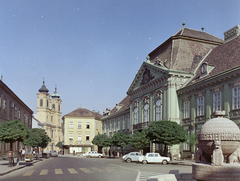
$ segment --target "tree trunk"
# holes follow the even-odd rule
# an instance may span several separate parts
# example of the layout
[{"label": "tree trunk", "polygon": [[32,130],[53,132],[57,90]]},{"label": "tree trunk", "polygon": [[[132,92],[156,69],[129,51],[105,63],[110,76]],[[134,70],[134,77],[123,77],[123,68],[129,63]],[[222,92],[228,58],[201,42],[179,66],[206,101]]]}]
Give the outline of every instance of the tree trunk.
[{"label": "tree trunk", "polygon": [[13,151],[13,143],[10,143],[10,151]]},{"label": "tree trunk", "polygon": [[168,150],[167,149],[167,145],[165,143],[164,148],[164,156],[165,156],[169,155],[167,154]]}]

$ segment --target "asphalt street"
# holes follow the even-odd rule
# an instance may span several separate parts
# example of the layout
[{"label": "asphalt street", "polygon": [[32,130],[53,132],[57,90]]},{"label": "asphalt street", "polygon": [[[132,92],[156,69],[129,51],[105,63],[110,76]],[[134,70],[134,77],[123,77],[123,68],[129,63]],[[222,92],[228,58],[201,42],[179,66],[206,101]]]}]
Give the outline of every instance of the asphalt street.
[{"label": "asphalt street", "polygon": [[146,165],[139,163],[127,163],[118,158],[96,158],[74,157],[70,157],[61,156],[57,157],[52,157],[41,162],[38,162],[31,166],[28,166],[22,169],[18,170],[6,175],[0,177],[0,180],[13,181],[11,180],[22,181],[27,181],[29,180],[38,181],[42,180],[47,181],[63,181],[67,180],[72,181],[78,180],[79,181],[123,181],[121,180],[130,181],[144,181],[150,176],[162,174],[168,174],[170,170],[179,170],[180,173],[191,173],[191,166],[174,165],[168,164],[169,165],[155,164],[146,164]]}]

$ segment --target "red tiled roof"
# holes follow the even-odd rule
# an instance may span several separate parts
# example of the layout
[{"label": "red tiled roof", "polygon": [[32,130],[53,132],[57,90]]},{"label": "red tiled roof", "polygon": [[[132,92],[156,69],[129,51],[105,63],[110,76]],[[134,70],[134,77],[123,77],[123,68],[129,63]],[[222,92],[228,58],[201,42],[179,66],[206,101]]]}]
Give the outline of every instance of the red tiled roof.
[{"label": "red tiled roof", "polygon": [[63,116],[66,117],[64,116],[75,117],[94,117],[99,119],[102,118],[102,115],[98,112],[91,111],[87,109],[83,108],[79,108]]},{"label": "red tiled roof", "polygon": [[[122,101],[113,108],[110,112],[110,114],[113,114],[117,112],[121,112],[129,108],[130,106],[130,97],[128,94]],[[117,105],[121,106],[121,108],[119,109],[117,109]]]},{"label": "red tiled roof", "polygon": [[183,28],[178,31],[174,36],[182,36],[194,38],[204,40],[216,42],[221,43],[223,43],[223,40],[210,34],[203,31],[196,30],[183,27]]},{"label": "red tiled roof", "polygon": [[213,66],[214,68],[208,75],[202,78],[200,78],[201,74],[201,66],[199,66],[198,71],[197,69],[196,75],[188,85],[192,84],[192,81],[194,81],[194,83],[204,79],[208,78],[217,74],[233,68],[240,65],[240,36],[239,36],[234,39],[223,44],[213,49],[211,53],[208,55],[204,61],[208,63],[208,65]]}]

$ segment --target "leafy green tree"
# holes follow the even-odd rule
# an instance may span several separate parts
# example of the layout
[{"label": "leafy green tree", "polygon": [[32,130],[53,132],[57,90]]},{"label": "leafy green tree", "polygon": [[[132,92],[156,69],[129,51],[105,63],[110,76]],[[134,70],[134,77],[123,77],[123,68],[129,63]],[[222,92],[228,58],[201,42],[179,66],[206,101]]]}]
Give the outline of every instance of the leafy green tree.
[{"label": "leafy green tree", "polygon": [[13,120],[11,121],[6,121],[1,124],[0,125],[0,140],[1,142],[10,143],[10,151],[13,151],[13,146],[12,146],[14,142],[18,141],[19,142],[23,142],[23,141],[29,133],[29,131],[26,125],[25,125],[18,120]]},{"label": "leafy green tree", "polygon": [[104,145],[106,145],[103,147],[109,147],[113,146],[112,139],[111,137],[107,137],[104,141]]},{"label": "leafy green tree", "polygon": [[116,135],[115,133],[111,139],[113,147],[114,146],[121,147],[122,152],[123,154],[123,147],[128,145],[130,141],[130,136],[122,132],[117,132]]},{"label": "leafy green tree", "polygon": [[102,149],[102,148],[106,146],[108,146],[108,142],[106,142],[107,136],[104,134],[99,134],[97,135],[93,138],[92,143],[98,146],[98,149],[100,153]]},{"label": "leafy green tree", "polygon": [[33,148],[39,146],[39,145],[42,141],[42,140],[38,133],[35,129],[39,129],[38,128],[34,128],[30,130],[29,129],[29,133],[26,137],[26,139],[24,139],[23,144],[26,145],[33,147]]},{"label": "leafy green tree", "polygon": [[164,144],[165,147],[164,150],[165,155],[167,155],[167,146],[170,146],[184,142],[187,140],[187,133],[182,127],[182,126],[177,123],[172,121],[165,120],[163,121],[156,121],[151,123],[147,129],[147,136],[153,143]]},{"label": "leafy green tree", "polygon": [[39,147],[43,148],[43,149],[47,147],[47,146],[51,141],[51,139],[47,134],[44,129],[39,129],[39,134],[42,139],[42,141],[39,145]]},{"label": "leafy green tree", "polygon": [[143,132],[135,131],[132,135],[130,141],[130,142],[133,147],[134,148],[138,150],[145,149],[143,148],[149,147],[150,143],[150,141],[147,137],[147,132],[145,128],[144,130],[141,131]]},{"label": "leafy green tree", "polygon": [[26,138],[23,142],[24,145],[26,145],[34,147],[42,147],[43,149],[47,147],[48,143],[52,141],[51,140],[47,134],[44,129],[36,128],[32,128],[29,132],[29,133]]},{"label": "leafy green tree", "polygon": [[62,142],[59,142],[55,145],[58,147],[60,148],[58,149],[62,149]]},{"label": "leafy green tree", "polygon": [[23,141],[24,145],[26,145],[34,147],[38,146],[44,148],[46,148],[49,142],[51,142],[51,140],[47,134],[44,129],[36,128],[32,128],[29,132],[29,133],[25,140]]}]

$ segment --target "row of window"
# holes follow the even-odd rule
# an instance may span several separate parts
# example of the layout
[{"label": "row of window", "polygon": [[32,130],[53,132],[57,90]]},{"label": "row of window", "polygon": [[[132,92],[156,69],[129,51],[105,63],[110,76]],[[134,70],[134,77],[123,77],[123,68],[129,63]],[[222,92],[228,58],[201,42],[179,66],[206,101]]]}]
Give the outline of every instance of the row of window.
[{"label": "row of window", "polygon": [[[82,133],[78,133],[77,140],[78,141],[82,141]],[[73,132],[70,132],[69,135],[69,140],[71,140],[76,141],[74,140],[73,139]],[[87,138],[84,140],[89,141],[90,139],[90,135],[91,134],[87,133],[85,138]]]},{"label": "row of window", "polygon": [[[40,107],[43,107],[43,99],[40,99]],[[45,107],[49,107],[49,101],[47,99],[47,106]],[[52,108],[55,109],[55,104],[52,104]],[[60,111],[60,105],[58,105],[58,111]]]},{"label": "row of window", "polygon": [[[11,119],[14,118],[20,120],[21,118],[21,112],[20,108],[16,108],[18,107],[11,101],[9,103],[9,116]],[[4,97],[3,101],[1,97],[0,98],[0,110],[3,109],[4,113],[7,113],[7,101]],[[28,123],[30,127],[31,125],[30,116],[29,118],[28,114],[24,113],[23,116],[23,120],[24,124],[27,124]]]},{"label": "row of window", "polygon": [[[233,110],[238,109],[240,109],[240,87],[236,87],[232,89],[232,108]],[[222,98],[221,92],[215,92],[217,93],[213,93],[213,112],[217,111],[221,111],[222,107],[222,101],[221,96]],[[203,116],[204,114],[204,96],[202,96],[197,98],[197,116]],[[190,101],[184,101],[183,104],[183,118],[190,118]]]},{"label": "row of window", "polygon": [[[69,123],[69,128],[72,129],[74,128],[73,123],[75,122],[71,121]],[[78,122],[77,127],[79,129],[83,128],[82,127],[82,122]],[[86,122],[86,129],[90,129],[90,122]],[[98,129],[98,124],[96,124],[96,128]]]},{"label": "row of window", "polygon": [[[155,107],[156,111],[155,110],[156,116],[155,114],[156,121],[157,121],[161,120],[161,116],[162,112],[161,114],[162,106],[161,101],[160,99],[156,101],[156,103]],[[147,102],[144,106],[144,122],[149,122],[149,105]],[[139,123],[138,118],[139,111],[137,106],[135,109],[134,107],[134,114],[133,112],[134,116],[133,114],[134,120],[134,124],[138,124]]]},{"label": "row of window", "polygon": [[[118,120],[110,120],[109,123],[109,127],[110,131],[118,129],[116,130],[120,130],[121,126],[121,122],[120,120],[116,121]],[[127,118],[127,123],[128,124],[125,124],[126,121],[124,120],[122,120],[122,129],[125,130],[126,125],[127,127],[128,130],[130,126],[130,118]],[[103,123],[104,132],[106,132],[107,127],[107,123]]]}]

